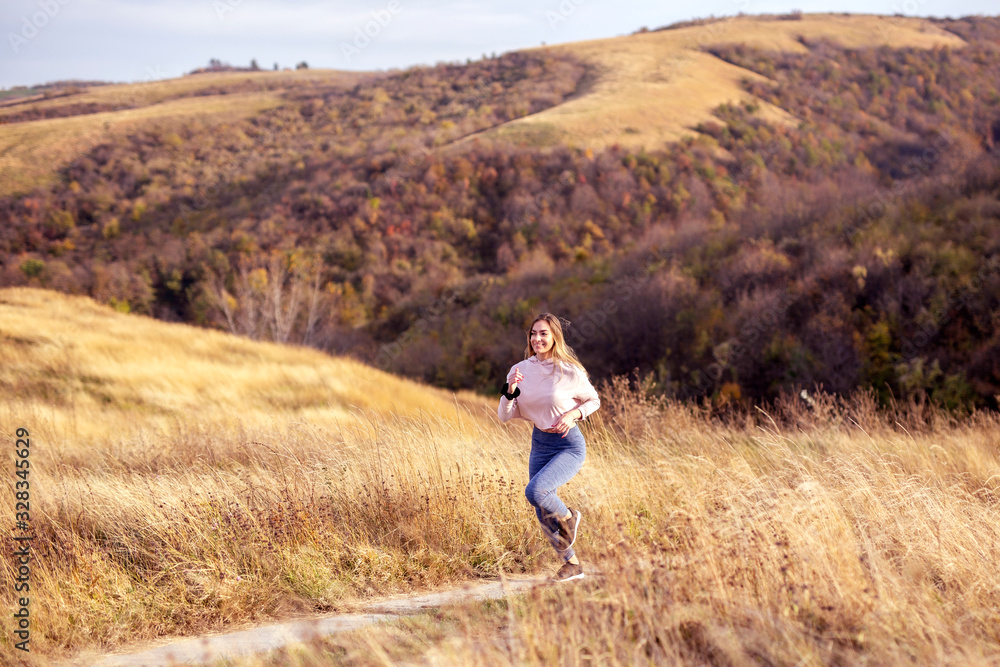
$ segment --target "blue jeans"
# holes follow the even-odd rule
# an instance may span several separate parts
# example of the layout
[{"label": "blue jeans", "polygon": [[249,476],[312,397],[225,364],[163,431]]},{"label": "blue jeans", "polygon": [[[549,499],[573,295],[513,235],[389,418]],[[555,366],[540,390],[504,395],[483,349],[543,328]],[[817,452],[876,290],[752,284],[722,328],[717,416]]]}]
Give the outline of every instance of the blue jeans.
[{"label": "blue jeans", "polygon": [[552,545],[564,560],[569,561],[576,554],[572,548],[562,552],[558,547],[558,542],[550,536],[558,530],[557,517],[565,517],[569,510],[556,493],[556,489],[570,480],[581,468],[585,460],[586,444],[579,427],[574,426],[567,433],[564,439],[560,433],[547,433],[535,427],[532,433],[531,450],[529,458],[529,482],[525,489],[525,495],[529,503],[534,506],[540,524],[547,530],[543,530]]}]

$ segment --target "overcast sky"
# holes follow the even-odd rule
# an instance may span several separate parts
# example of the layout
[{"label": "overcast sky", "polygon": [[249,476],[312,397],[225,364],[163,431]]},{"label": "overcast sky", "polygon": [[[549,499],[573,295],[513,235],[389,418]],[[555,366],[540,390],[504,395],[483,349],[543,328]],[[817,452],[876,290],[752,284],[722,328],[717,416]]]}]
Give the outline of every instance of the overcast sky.
[{"label": "overcast sky", "polygon": [[1000,14],[997,0],[702,0],[695,11],[658,2],[631,0],[529,0],[437,2],[429,0],[280,0],[0,0],[0,88],[70,79],[136,81],[179,76],[216,58],[235,65],[247,65],[254,58],[265,68],[293,66],[303,60],[313,67],[370,70],[457,61],[534,46],[628,34],[643,26],[653,28],[696,17],[788,12],[797,9],[807,12],[844,12],[946,17]]}]

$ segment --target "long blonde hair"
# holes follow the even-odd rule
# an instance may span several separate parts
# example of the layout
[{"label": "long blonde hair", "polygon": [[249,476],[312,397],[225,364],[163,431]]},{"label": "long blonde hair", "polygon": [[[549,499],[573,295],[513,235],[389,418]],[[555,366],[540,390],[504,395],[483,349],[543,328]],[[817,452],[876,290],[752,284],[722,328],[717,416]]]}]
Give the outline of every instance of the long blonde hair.
[{"label": "long blonde hair", "polygon": [[572,348],[566,344],[562,326],[561,319],[551,313],[545,312],[533,319],[531,325],[526,333],[527,337],[527,344],[523,358],[528,359],[534,355],[531,345],[531,330],[538,321],[545,321],[549,326],[552,333],[553,344],[550,358],[553,362],[553,374],[558,367],[561,380],[563,372],[563,364],[571,365],[581,370],[586,377],[588,373]]}]

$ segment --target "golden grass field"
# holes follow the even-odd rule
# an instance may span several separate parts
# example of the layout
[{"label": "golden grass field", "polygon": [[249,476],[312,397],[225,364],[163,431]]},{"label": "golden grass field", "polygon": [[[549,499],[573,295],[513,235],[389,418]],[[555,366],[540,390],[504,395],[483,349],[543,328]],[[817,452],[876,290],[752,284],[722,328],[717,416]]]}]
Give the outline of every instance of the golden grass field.
[{"label": "golden grass field", "polygon": [[[448,394],[306,349],[283,347],[117,312],[86,299],[30,289],[0,289],[0,431],[12,450],[17,427],[31,431],[31,514],[35,537],[31,595],[33,633],[28,665],[99,652],[170,634],[190,635],[304,614],[346,612],[372,596],[433,588],[476,578],[551,572],[557,565],[523,496],[529,441],[528,424],[502,425],[495,418],[495,397]],[[923,406],[878,412],[869,398],[786,400],[771,408],[711,417],[697,406],[656,400],[620,381],[600,387],[602,407],[583,427],[588,443],[588,463],[560,494],[584,514],[577,551],[591,575],[581,582],[539,589],[506,602],[464,605],[230,664],[251,665],[395,664],[730,664],[734,665],[917,664],[987,665],[1000,661],[1000,573],[994,564],[1000,543],[1000,416],[984,413],[958,418]],[[13,608],[12,493],[1,502],[7,539],[0,571],[3,608]],[[9,631],[0,640],[2,661],[15,663]],[[12,452],[5,467],[14,482]]]},{"label": "golden grass field", "polygon": [[[205,73],[172,79],[129,84],[94,86],[72,95],[22,104],[10,104],[0,107],[0,118],[31,108],[53,108],[67,105],[97,103],[132,107],[119,110],[6,124],[0,124],[0,196],[29,190],[52,182],[58,169],[110,137],[133,131],[152,122],[177,125],[197,118],[207,122],[231,122],[280,105],[285,89],[295,86],[347,84],[356,80],[360,74],[335,70],[298,70],[273,72],[231,72]],[[204,94],[228,86],[243,86],[269,88],[225,94]]]},{"label": "golden grass field", "polygon": [[[525,137],[540,143],[562,143],[599,150],[617,144],[630,148],[656,147],[694,133],[696,125],[713,119],[712,111],[722,104],[752,99],[740,86],[742,79],[761,80],[761,75],[723,61],[702,50],[715,45],[742,43],[754,48],[790,52],[807,52],[798,35],[810,39],[827,38],[849,48],[876,46],[931,48],[943,46],[960,49],[965,41],[923,19],[864,15],[804,14],[801,20],[764,20],[752,17],[733,17],[705,25],[550,46],[542,48],[570,53],[596,66],[596,79],[587,93],[555,107],[510,122],[492,131],[498,136],[519,139]],[[799,121],[783,110],[760,100],[751,100],[759,106],[758,115],[771,122],[795,124]]]}]

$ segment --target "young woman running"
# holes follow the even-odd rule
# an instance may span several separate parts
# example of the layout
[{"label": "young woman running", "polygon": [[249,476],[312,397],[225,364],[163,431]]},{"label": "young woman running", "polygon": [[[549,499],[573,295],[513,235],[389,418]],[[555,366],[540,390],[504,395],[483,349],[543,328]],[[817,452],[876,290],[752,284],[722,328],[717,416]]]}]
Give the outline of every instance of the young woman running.
[{"label": "young woman running", "polygon": [[529,461],[529,482],[525,490],[528,502],[533,505],[544,534],[565,563],[554,577],[560,581],[583,578],[583,569],[573,549],[582,513],[566,506],[556,493],[557,488],[570,480],[582,467],[585,457],[585,440],[575,422],[581,421],[599,408],[600,398],[590,382],[586,371],[572,349],[566,345],[560,320],[550,313],[542,313],[531,325],[524,360],[514,365],[508,373],[498,408],[498,416],[503,423],[517,417],[534,423]]}]

